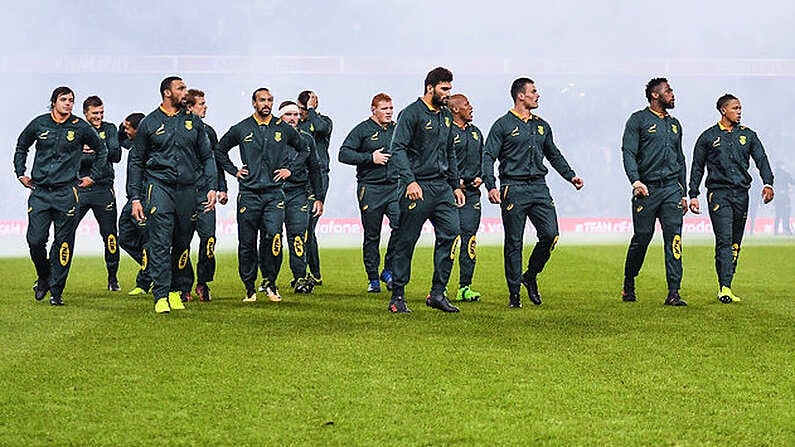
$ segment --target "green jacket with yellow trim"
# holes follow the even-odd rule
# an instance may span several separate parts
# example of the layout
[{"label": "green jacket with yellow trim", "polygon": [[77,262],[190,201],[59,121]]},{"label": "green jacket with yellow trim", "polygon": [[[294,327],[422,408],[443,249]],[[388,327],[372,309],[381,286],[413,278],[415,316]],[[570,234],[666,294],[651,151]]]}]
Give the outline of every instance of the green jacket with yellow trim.
[{"label": "green jacket with yellow trim", "polygon": [[166,185],[178,187],[195,185],[201,194],[207,192],[202,187],[208,188],[207,182],[202,182],[201,177],[215,178],[217,174],[215,161],[204,123],[199,117],[182,110],[170,116],[159,107],[141,120],[129,155],[128,176],[128,191],[132,200],[142,200],[144,188],[144,180],[149,181],[153,180]]},{"label": "green jacket with yellow trim", "polygon": [[318,157],[324,172],[328,172],[330,163],[329,148],[331,135],[333,127],[333,122],[329,117],[319,113],[313,108],[307,108],[308,118],[299,122],[298,128],[308,133],[314,138]]},{"label": "green jacket with yellow trim", "polygon": [[398,182],[398,172],[393,161],[390,161],[384,165],[373,164],[372,153],[380,149],[385,153],[390,153],[390,144],[394,133],[395,123],[391,122],[383,127],[370,117],[354,127],[346,137],[338,152],[338,160],[342,163],[356,166],[356,177],[359,182],[374,184],[389,184]]},{"label": "green jacket with yellow trim", "polygon": [[470,185],[476,177],[481,177],[482,169],[482,158],[484,143],[484,139],[481,130],[471,123],[468,123],[462,128],[454,124],[452,127],[453,131],[453,147],[456,153],[457,166],[459,174],[465,185]]},{"label": "green jacket with yellow trim", "polygon": [[527,182],[544,178],[549,172],[543,162],[545,157],[557,172],[567,181],[571,181],[576,175],[556,145],[550,125],[540,117],[533,115],[525,122],[510,110],[492,125],[485,144],[482,166],[483,180],[487,190],[495,189],[494,164],[495,160],[499,161],[499,176],[501,184],[509,184],[513,181],[518,182]]},{"label": "green jacket with yellow trim", "polygon": [[[97,131],[99,137],[107,149],[107,162],[99,178],[93,179],[96,184],[105,186],[112,185],[115,177],[113,163],[118,163],[121,159],[121,149],[118,138],[116,126],[112,123],[103,121]],[[94,164],[97,154],[84,152],[81,158],[80,177],[90,176],[91,170]]]},{"label": "green jacket with yellow trim", "polygon": [[631,184],[639,180],[645,184],[654,183],[678,182],[684,191],[686,184],[686,163],[682,147],[682,127],[679,120],[669,114],[661,117],[647,107],[632,114],[626,124],[622,141],[622,149],[624,169]]},{"label": "green jacket with yellow trim", "polygon": [[296,159],[297,153],[303,152],[304,146],[297,130],[287,123],[270,115],[268,122],[259,123],[252,115],[231,127],[221,138],[215,149],[215,155],[218,161],[225,171],[235,177],[239,169],[233,164],[229,156],[229,150],[235,146],[239,147],[241,161],[249,172],[245,177],[238,179],[241,188],[252,190],[260,190],[281,187],[285,181],[273,181],[274,171],[285,168],[290,170],[293,175],[300,169],[304,169]]},{"label": "green jacket with yellow trim", "polygon": [[390,149],[393,155],[389,162],[394,163],[399,173],[401,184],[407,185],[415,181],[430,180],[444,180],[454,189],[459,188],[459,176],[455,152],[453,148],[452,115],[448,108],[443,107],[438,111],[433,110],[419,97],[418,100],[403,109],[398,115]]},{"label": "green jacket with yellow trim", "polygon": [[108,156],[106,147],[102,142],[94,128],[85,121],[71,114],[63,123],[57,123],[50,112],[34,118],[25,128],[18,138],[14,158],[14,167],[17,177],[25,176],[27,156],[30,148],[35,142],[35,155],[30,176],[35,186],[53,187],[77,184],[83,152],[83,145],[87,145],[97,154],[88,172],[93,181],[101,177],[106,168]]},{"label": "green jacket with yellow trim", "polygon": [[298,186],[303,187],[309,186],[310,195],[314,195],[316,199],[322,202],[325,201],[326,191],[322,176],[322,167],[318,155],[315,141],[312,136],[308,133],[298,129],[299,135],[302,142],[302,150],[298,152],[293,163],[298,167],[285,182],[285,188],[294,187]]},{"label": "green jacket with yellow trim", "polygon": [[719,189],[738,188],[746,190],[750,189],[752,178],[748,171],[750,166],[749,159],[753,158],[764,184],[773,187],[774,176],[763,146],[755,132],[746,126],[739,125],[731,129],[726,129],[719,123],[705,130],[698,138],[694,148],[689,189],[689,196],[693,198],[698,197],[700,193],[699,189],[706,166],[707,173],[706,186],[708,190]]}]

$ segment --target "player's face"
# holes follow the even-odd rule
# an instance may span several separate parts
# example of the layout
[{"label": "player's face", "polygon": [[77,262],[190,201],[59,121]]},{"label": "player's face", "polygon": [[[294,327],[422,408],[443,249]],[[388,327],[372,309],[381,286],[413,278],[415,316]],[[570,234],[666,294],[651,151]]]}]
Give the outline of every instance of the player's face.
[{"label": "player's face", "polygon": [[270,92],[264,91],[260,91],[256,93],[255,100],[253,103],[253,106],[257,114],[262,117],[266,117],[271,114],[274,99]]},{"label": "player's face", "polygon": [[741,119],[741,113],[742,107],[740,101],[735,99],[732,99],[722,107],[721,112],[724,117],[730,122],[736,125],[740,123]]},{"label": "player's face", "polygon": [[299,116],[301,120],[306,120],[308,117],[308,113],[307,106],[305,106],[300,104],[298,105],[299,109]]},{"label": "player's face", "polygon": [[529,83],[525,85],[524,92],[519,94],[518,99],[530,110],[538,108],[539,104],[540,94],[535,84],[533,83]]},{"label": "player's face", "polygon": [[132,124],[128,121],[125,120],[123,123],[124,130],[130,140],[134,139],[136,135],[136,129],[133,128]]},{"label": "player's face", "polygon": [[298,111],[291,110],[283,113],[281,119],[285,122],[295,127],[296,127],[299,122],[300,116]]},{"label": "player's face", "polygon": [[435,107],[439,107],[446,106],[448,102],[452,88],[451,82],[441,82],[433,87],[432,98],[432,103]]},{"label": "player's face", "polygon": [[104,105],[98,106],[89,106],[85,113],[86,122],[87,120],[93,127],[98,128],[100,127],[104,118]]},{"label": "player's face", "polygon": [[459,110],[461,116],[465,122],[471,122],[473,119],[473,108],[467,98],[462,105]]},{"label": "player's face", "polygon": [[379,101],[375,106],[371,108],[373,115],[374,119],[377,123],[381,125],[385,125],[392,121],[394,109],[392,101]]},{"label": "player's face", "polygon": [[663,82],[656,88],[658,95],[658,100],[663,108],[668,109],[673,109],[675,106],[675,97],[674,92],[672,88],[667,82]]},{"label": "player's face", "polygon": [[198,116],[203,119],[206,117],[207,108],[206,99],[203,97],[199,96],[195,98],[195,103],[190,109],[191,113]]},{"label": "player's face", "polygon": [[183,80],[176,80],[171,82],[170,88],[167,90],[165,90],[165,94],[164,99],[170,102],[173,107],[181,108],[185,108],[185,101],[187,94],[187,87]]},{"label": "player's face", "polygon": [[58,96],[53,106],[53,110],[56,114],[61,115],[66,115],[71,114],[73,108],[74,102],[74,95],[71,93],[67,93]]}]

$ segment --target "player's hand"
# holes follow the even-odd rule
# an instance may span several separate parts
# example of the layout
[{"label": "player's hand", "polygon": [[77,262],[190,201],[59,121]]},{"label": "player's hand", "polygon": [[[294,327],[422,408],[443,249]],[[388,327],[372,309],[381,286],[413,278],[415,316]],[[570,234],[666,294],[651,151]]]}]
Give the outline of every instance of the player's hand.
[{"label": "player's hand", "polygon": [[571,182],[574,186],[576,190],[578,190],[582,189],[584,185],[584,181],[580,177],[576,176],[571,179]]},{"label": "player's hand", "polygon": [[274,171],[274,175],[273,180],[276,181],[280,181],[285,180],[291,176],[291,172],[290,170],[285,168],[281,168]]},{"label": "player's hand", "polygon": [[146,220],[140,200],[133,200],[131,207],[131,214],[136,221],[140,223],[144,222]]},{"label": "player's hand", "polygon": [[647,186],[643,183],[639,181],[637,181],[632,184],[633,190],[633,196],[643,198],[641,197],[646,197],[650,194],[649,193]]},{"label": "player's hand", "polygon": [[83,147],[82,152],[86,154],[94,154],[95,152],[94,150],[90,148],[87,144],[84,144]]},{"label": "player's hand", "polygon": [[236,174],[236,178],[241,179],[246,177],[249,173],[248,168],[247,170],[247,165],[243,165],[237,172]]},{"label": "player's hand", "polygon": [[473,188],[479,188],[479,187],[483,182],[481,177],[475,177],[471,184]]},{"label": "player's hand", "polygon": [[423,200],[423,193],[422,189],[418,183],[415,181],[407,185],[406,190],[405,197],[411,200]]},{"label": "player's hand", "polygon": [[32,189],[34,189],[32,180],[29,176],[23,175],[18,178],[21,184],[27,188]]},{"label": "player's hand", "polygon": [[690,201],[689,207],[690,211],[694,213],[695,214],[701,214],[700,208],[700,204],[698,198],[691,198]]},{"label": "player's hand", "polygon": [[91,177],[86,176],[86,177],[81,177],[77,187],[84,188],[89,187],[95,184]]},{"label": "player's hand", "polygon": [[379,165],[386,165],[390,158],[392,154],[383,152],[384,148],[380,148],[372,153],[372,160],[374,164]]},{"label": "player's hand", "polygon": [[686,197],[684,197],[681,199],[682,213],[684,215],[687,213],[688,209],[688,202]]},{"label": "player's hand", "polygon": [[461,189],[457,188],[453,190],[453,191],[455,198],[455,200],[456,206],[460,208],[464,206],[466,201],[464,192]]},{"label": "player's hand", "polygon": [[207,200],[204,204],[204,212],[207,213],[215,209],[216,199],[216,191],[214,190],[209,190],[207,194]]},{"label": "player's hand", "polygon": [[226,191],[218,191],[216,195],[217,201],[218,203],[222,205],[226,205],[228,202],[228,195]]},{"label": "player's hand", "polygon": [[492,188],[488,193],[488,198],[490,202],[491,203],[496,204],[500,204],[501,202],[501,198],[499,190],[495,188]]},{"label": "player's hand", "polygon": [[315,200],[314,203],[312,210],[312,215],[315,217],[319,217],[323,214],[324,210],[324,206],[323,202],[319,200]]},{"label": "player's hand", "polygon": [[764,203],[766,204],[773,200],[775,194],[773,188],[768,186],[765,186],[762,191],[763,204]]},{"label": "player's hand", "polygon": [[317,109],[318,105],[318,99],[317,95],[313,92],[310,92],[309,97],[307,101],[306,107],[309,108]]}]

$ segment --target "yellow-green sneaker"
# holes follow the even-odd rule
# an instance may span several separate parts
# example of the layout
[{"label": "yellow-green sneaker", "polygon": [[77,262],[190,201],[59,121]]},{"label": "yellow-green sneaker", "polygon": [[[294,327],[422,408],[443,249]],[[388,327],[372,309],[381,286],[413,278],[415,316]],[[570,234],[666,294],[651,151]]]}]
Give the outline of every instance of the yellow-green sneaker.
[{"label": "yellow-green sneaker", "polygon": [[461,301],[472,302],[479,301],[481,294],[471,289],[469,285],[467,285],[458,289],[456,296],[456,301]]},{"label": "yellow-green sneaker", "polygon": [[740,298],[733,294],[732,290],[728,287],[722,285],[718,293],[718,300],[724,304],[728,304],[734,302],[742,302],[741,298]]},{"label": "yellow-green sneaker", "polygon": [[166,298],[159,298],[155,303],[155,312],[159,314],[169,313],[170,311],[170,307]]},{"label": "yellow-green sneaker", "polygon": [[181,299],[180,292],[169,292],[168,297],[168,304],[172,310],[184,310],[185,307]]},{"label": "yellow-green sneaker", "polygon": [[128,296],[139,296],[146,295],[147,291],[139,287],[135,287],[135,288],[131,290],[128,292]]}]

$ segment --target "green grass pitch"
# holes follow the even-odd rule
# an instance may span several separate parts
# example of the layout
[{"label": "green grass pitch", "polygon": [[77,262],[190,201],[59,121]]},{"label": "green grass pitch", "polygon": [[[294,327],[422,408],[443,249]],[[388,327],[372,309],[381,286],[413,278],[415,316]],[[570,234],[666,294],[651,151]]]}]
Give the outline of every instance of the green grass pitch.
[{"label": "green grass pitch", "polygon": [[[124,255],[120,275],[123,293],[105,292],[105,273],[101,258],[75,258],[61,309],[32,300],[33,267],[28,259],[1,259],[0,272],[4,284],[0,308],[0,445],[258,445],[397,445],[710,445],[795,446],[795,298],[795,244],[775,242],[745,245],[733,289],[745,301],[728,305],[718,303],[712,246],[685,246],[683,297],[690,305],[681,309],[662,306],[665,292],[661,247],[652,245],[637,284],[638,303],[624,303],[619,300],[625,245],[577,246],[559,245],[539,281],[545,304],[534,308],[523,290],[524,310],[508,310],[500,247],[481,247],[473,288],[483,293],[482,303],[463,303],[461,314],[444,314],[423,306],[432,271],[430,248],[418,248],[407,296],[412,315],[392,315],[387,312],[388,293],[368,294],[359,249],[322,250],[324,282],[311,297],[294,295],[287,287],[288,270],[285,264],[280,283],[285,302],[243,304],[235,254],[220,254],[211,303],[190,303],[187,310],[164,316],[154,314],[151,298],[130,298],[125,293],[133,286],[134,264]],[[450,291],[458,284],[454,269]]]}]

